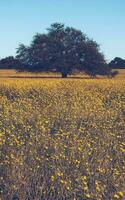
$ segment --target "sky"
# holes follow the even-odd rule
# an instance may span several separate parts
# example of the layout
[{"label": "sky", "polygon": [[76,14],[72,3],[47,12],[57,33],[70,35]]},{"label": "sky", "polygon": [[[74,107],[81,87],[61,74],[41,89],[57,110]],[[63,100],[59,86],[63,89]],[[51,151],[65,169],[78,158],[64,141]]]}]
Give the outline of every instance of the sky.
[{"label": "sky", "polygon": [[84,32],[90,38],[95,40],[100,46],[101,50],[104,54],[107,61],[112,60],[115,56],[125,59],[125,0],[0,0],[0,58],[8,56],[16,56],[16,49],[20,43],[27,45],[29,45],[33,38],[36,33],[41,33],[45,32],[48,27],[53,23],[58,22],[63,23],[67,26],[71,26]]}]

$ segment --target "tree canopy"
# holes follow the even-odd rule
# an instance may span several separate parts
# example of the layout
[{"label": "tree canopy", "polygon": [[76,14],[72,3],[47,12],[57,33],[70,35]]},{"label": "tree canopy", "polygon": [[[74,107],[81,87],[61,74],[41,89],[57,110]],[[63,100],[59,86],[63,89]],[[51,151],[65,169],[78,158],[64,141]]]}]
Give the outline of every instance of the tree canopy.
[{"label": "tree canopy", "polygon": [[47,29],[47,33],[41,34],[36,34],[33,38],[31,45],[27,46],[20,44],[17,50],[17,54],[16,58],[23,64],[22,70],[33,71],[37,72],[44,71],[51,71],[60,72],[62,75],[62,77],[67,77],[67,75],[72,73],[75,70],[84,71],[92,76],[99,74],[105,75],[110,73],[110,69],[106,63],[104,56],[100,49],[99,45],[94,40],[90,39],[81,31],[71,27],[65,27],[65,25],[60,23],[54,23]]},{"label": "tree canopy", "polygon": [[2,58],[0,61],[0,69],[19,69],[17,68],[22,67],[22,65],[20,61],[12,56],[7,56],[9,57]]},{"label": "tree canopy", "polygon": [[125,69],[125,60],[119,57],[115,57],[109,64],[110,67],[114,69]]}]

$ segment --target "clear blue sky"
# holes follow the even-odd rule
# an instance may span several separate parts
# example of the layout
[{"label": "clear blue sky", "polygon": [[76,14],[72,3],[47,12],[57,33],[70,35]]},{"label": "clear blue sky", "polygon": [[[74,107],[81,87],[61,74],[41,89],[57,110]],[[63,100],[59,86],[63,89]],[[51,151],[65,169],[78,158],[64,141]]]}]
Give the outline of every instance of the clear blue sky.
[{"label": "clear blue sky", "polygon": [[64,23],[69,26],[73,26],[75,28],[80,29],[90,37],[97,41],[101,45],[101,49],[105,55],[107,60],[112,59],[117,56],[125,58],[125,0],[0,0],[0,58],[11,55],[15,55],[16,51],[19,43],[23,43],[27,45],[31,42],[33,35],[38,32],[41,33],[45,31],[49,27],[51,23],[58,22]]}]

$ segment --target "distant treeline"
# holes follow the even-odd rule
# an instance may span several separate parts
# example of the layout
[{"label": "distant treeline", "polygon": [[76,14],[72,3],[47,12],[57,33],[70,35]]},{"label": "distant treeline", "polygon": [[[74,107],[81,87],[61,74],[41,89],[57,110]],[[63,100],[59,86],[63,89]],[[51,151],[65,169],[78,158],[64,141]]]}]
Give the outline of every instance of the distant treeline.
[{"label": "distant treeline", "polygon": [[115,57],[109,64],[109,67],[113,69],[125,69],[125,59],[123,59],[119,57]]},{"label": "distant treeline", "polygon": [[20,67],[21,65],[22,67],[22,63],[18,60],[20,59],[16,59],[18,58],[11,56],[7,56],[9,57],[2,58],[0,61],[0,69],[14,69],[18,70]]},{"label": "distant treeline", "polygon": [[93,77],[97,75],[106,75],[110,77],[116,76],[117,72],[112,71],[112,69],[125,68],[125,60],[117,57],[109,63],[107,63],[103,54],[100,50],[100,47],[95,40],[90,39],[81,31],[71,27],[65,27],[65,25],[60,23],[54,23],[47,29],[47,33],[41,34],[36,34],[28,47],[23,44],[20,44],[17,50],[16,57],[11,56],[4,58],[0,60],[0,69],[15,69],[19,71],[43,72],[47,72],[49,71],[62,73],[62,77],[67,77],[68,74],[72,74],[74,70],[75,71],[83,71]]},{"label": "distant treeline", "polygon": [[[23,62],[22,64],[21,61],[15,57],[13,56],[7,56],[9,57],[2,58],[0,61],[0,69],[14,69],[19,70],[17,69],[21,70],[21,66],[23,66]],[[111,69],[125,69],[125,59],[123,59],[119,57],[115,57],[111,62],[107,63]]]}]

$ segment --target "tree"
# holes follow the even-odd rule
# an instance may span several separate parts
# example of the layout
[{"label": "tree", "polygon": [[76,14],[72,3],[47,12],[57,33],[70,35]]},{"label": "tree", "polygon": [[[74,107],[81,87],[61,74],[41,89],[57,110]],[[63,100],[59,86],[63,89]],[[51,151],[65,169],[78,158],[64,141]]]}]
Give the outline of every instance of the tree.
[{"label": "tree", "polygon": [[125,69],[125,60],[119,57],[115,57],[109,64],[110,68],[115,69]]},{"label": "tree", "polygon": [[85,54],[85,65],[84,63],[85,72],[91,76],[91,77],[95,77],[97,75],[106,75],[108,76],[111,72],[111,70],[107,64],[104,57],[103,53],[100,52],[100,48],[98,44],[95,41],[91,40],[88,39],[86,43]]},{"label": "tree", "polygon": [[67,77],[67,75],[72,73],[75,70],[84,71],[92,76],[100,73],[105,72],[105,74],[109,73],[109,69],[105,68],[106,62],[103,55],[100,51],[99,46],[96,42],[88,38],[84,33],[79,30],[75,29],[71,27],[65,27],[64,24],[54,23],[46,30],[49,31],[45,34],[36,34],[33,39],[32,43],[27,47],[21,43],[17,51],[17,58],[26,66],[21,70],[37,71],[35,72],[44,71],[53,71],[61,73],[63,78]]},{"label": "tree", "polygon": [[8,56],[10,57],[6,57],[0,60],[0,69],[17,69],[22,66],[21,62],[17,59],[12,56]]}]

